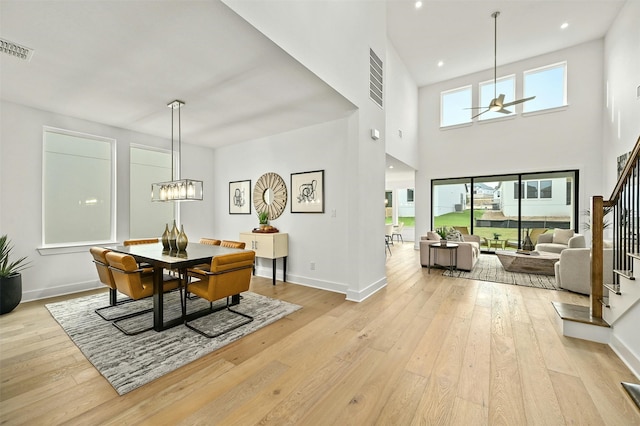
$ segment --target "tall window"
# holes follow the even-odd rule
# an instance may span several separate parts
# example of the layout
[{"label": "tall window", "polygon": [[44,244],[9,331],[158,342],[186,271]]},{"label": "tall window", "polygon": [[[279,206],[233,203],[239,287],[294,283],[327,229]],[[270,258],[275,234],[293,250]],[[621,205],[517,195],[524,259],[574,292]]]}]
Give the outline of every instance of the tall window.
[{"label": "tall window", "polygon": [[523,104],[523,112],[528,112],[537,111],[559,107],[567,105],[567,89],[566,84],[567,74],[566,70],[567,66],[566,62],[559,63],[524,72],[524,96],[527,97],[535,96],[535,99],[528,101]]},{"label": "tall window", "polygon": [[[515,75],[510,75],[496,80],[495,89],[494,88],[494,81],[492,80],[486,82],[480,83],[480,106],[487,107],[495,97],[499,97],[501,94],[505,94],[504,103],[507,103],[515,100]],[[507,114],[490,111],[485,113],[478,117],[479,120],[485,120],[499,118],[513,115],[515,112],[515,106],[513,107],[504,108],[511,111],[511,113]]]},{"label": "tall window", "polygon": [[171,153],[167,151],[161,151],[139,146],[131,146],[130,151],[130,230],[129,234],[130,238],[143,238],[161,236],[166,224],[172,221],[174,213],[174,203],[151,202],[151,183],[171,180]]},{"label": "tall window", "polygon": [[464,87],[447,91],[441,93],[441,120],[440,125],[441,127],[452,126],[471,122],[471,110],[466,108],[470,108],[472,100],[472,90],[471,86],[466,86]]},{"label": "tall window", "polygon": [[115,140],[86,134],[45,127],[43,134],[43,245],[66,245],[115,240]]}]

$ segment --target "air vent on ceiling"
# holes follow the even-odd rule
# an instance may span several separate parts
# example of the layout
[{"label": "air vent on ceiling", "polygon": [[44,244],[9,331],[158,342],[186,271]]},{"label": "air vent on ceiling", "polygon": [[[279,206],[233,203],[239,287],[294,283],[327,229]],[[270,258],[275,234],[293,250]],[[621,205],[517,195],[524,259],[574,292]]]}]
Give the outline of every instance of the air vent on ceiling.
[{"label": "air vent on ceiling", "polygon": [[371,48],[370,51],[370,98],[378,105],[382,108],[383,106],[383,64],[381,60],[375,53]]},{"label": "air vent on ceiling", "polygon": [[32,57],[34,50],[30,48],[16,44],[16,43],[0,38],[0,51],[7,54],[26,61],[30,61]]}]

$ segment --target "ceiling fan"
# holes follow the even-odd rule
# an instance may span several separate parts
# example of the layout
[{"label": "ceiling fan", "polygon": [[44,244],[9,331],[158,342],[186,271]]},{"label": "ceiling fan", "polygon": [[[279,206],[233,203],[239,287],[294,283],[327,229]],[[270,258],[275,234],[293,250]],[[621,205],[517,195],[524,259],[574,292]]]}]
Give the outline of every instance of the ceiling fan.
[{"label": "ceiling fan", "polygon": [[490,16],[494,19],[494,96],[488,107],[477,107],[465,108],[468,109],[486,109],[470,118],[473,119],[489,111],[498,112],[506,114],[510,114],[512,112],[504,108],[531,100],[535,98],[535,96],[521,99],[506,103],[504,103],[505,94],[501,94],[497,97],[497,18],[501,12],[497,11]]}]

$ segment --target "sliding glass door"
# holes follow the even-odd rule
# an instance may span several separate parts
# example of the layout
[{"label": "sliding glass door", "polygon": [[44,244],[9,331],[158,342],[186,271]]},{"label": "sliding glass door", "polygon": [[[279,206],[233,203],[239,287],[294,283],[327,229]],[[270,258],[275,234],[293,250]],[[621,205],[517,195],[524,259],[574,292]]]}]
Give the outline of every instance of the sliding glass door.
[{"label": "sliding glass door", "polygon": [[540,234],[558,228],[577,230],[577,216],[578,170],[502,175],[484,176],[463,178],[437,179],[432,181],[432,225],[434,229],[442,227],[451,228],[479,236],[483,251],[527,249],[532,251]]}]

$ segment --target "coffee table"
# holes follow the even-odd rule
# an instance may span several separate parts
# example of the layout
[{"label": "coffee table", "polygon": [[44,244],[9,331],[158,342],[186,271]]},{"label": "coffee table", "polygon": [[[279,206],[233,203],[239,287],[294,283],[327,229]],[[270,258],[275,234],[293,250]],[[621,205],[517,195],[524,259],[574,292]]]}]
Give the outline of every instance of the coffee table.
[{"label": "coffee table", "polygon": [[554,265],[559,260],[560,254],[545,252],[541,252],[533,251],[528,254],[520,253],[513,251],[497,250],[496,255],[500,261],[505,270],[511,272],[519,272],[544,275],[555,275]]}]

